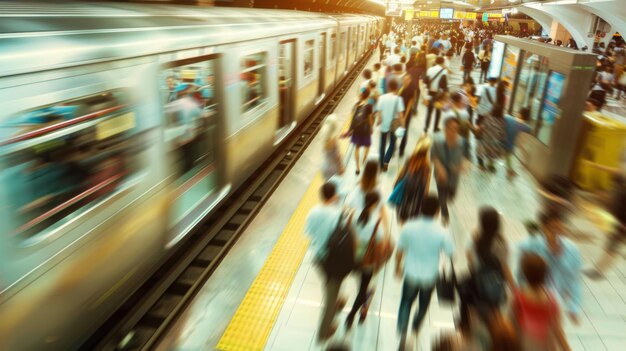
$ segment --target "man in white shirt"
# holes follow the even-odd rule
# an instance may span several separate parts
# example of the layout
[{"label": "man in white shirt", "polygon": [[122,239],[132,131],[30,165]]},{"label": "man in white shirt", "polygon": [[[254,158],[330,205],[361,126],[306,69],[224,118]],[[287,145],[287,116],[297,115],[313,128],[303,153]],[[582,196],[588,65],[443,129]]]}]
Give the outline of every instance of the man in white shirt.
[{"label": "man in white shirt", "polygon": [[322,263],[328,254],[327,249],[329,239],[338,226],[342,211],[338,203],[335,184],[327,181],[322,187],[320,192],[322,203],[316,206],[309,212],[305,226],[305,233],[311,238],[311,248],[313,249],[315,257],[315,262],[324,281],[324,302],[323,313],[318,332],[318,341],[323,342],[332,336],[336,330],[336,325],[333,325],[333,320],[337,311],[337,301],[343,278],[339,278],[328,275],[324,269]]},{"label": "man in white shirt", "polygon": [[448,91],[447,74],[444,64],[445,61],[443,57],[437,57],[435,61],[435,65],[427,70],[425,79],[426,87],[429,96],[427,114],[424,130],[425,133],[428,132],[433,110],[435,110],[435,116],[434,131],[439,132],[439,123],[441,116],[441,111],[439,108],[435,108],[435,104],[437,100],[443,93]]},{"label": "man in white shirt", "polygon": [[[402,99],[396,94],[399,87],[397,80],[394,79],[389,81],[388,87],[389,92],[379,97],[376,108],[376,112],[378,116],[377,120],[377,124],[380,125],[380,131],[381,137],[379,153],[379,160],[380,166],[383,171],[387,171],[388,165],[392,157],[395,150],[396,136],[391,127],[394,120],[400,118],[400,125],[404,125],[403,114],[405,107]],[[386,151],[385,150],[388,136],[390,139],[390,144]]]},{"label": "man in white shirt", "polygon": [[392,67],[396,64],[399,64],[401,60],[400,52],[400,48],[399,47],[395,47],[392,52],[394,52],[393,53],[389,55],[385,62],[385,65],[388,66]]},{"label": "man in white shirt", "polygon": [[397,330],[401,337],[400,349],[405,350],[410,312],[415,299],[419,296],[419,305],[413,320],[412,331],[416,341],[419,328],[428,310],[432,293],[435,288],[439,273],[440,255],[444,252],[450,259],[454,251],[454,246],[449,233],[437,220],[439,209],[439,200],[433,195],[428,195],[423,201],[421,209],[422,216],[410,219],[402,228],[397,246],[396,263],[396,277],[404,277],[401,301],[398,316]]},{"label": "man in white shirt", "polygon": [[491,76],[488,80],[488,84],[479,86],[481,87],[478,90],[478,94],[476,94],[480,96],[479,102],[476,108],[479,120],[481,120],[486,116],[490,114],[496,101],[496,85],[499,79]]},{"label": "man in white shirt", "polygon": [[357,95],[360,95],[362,90],[364,89],[368,89],[369,88],[369,84],[372,79],[372,71],[369,69],[365,69],[362,74],[363,81],[362,82],[359,87],[357,91]]},{"label": "man in white shirt", "polygon": [[420,47],[424,44],[424,38],[422,34],[421,34],[414,36],[412,39],[412,41],[416,42],[416,46],[419,48]]}]

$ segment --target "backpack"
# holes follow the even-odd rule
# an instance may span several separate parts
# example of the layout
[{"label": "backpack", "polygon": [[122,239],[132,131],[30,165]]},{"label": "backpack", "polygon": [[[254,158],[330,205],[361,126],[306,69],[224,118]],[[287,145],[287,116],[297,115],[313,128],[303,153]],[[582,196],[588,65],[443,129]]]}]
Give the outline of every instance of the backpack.
[{"label": "backpack", "polygon": [[352,216],[345,225],[343,222],[343,214],[342,214],[334,231],[329,238],[327,244],[327,254],[322,264],[327,276],[329,277],[342,279],[350,273],[355,267],[355,252],[354,237],[351,228],[351,223]]},{"label": "backpack", "polygon": [[506,287],[504,275],[500,266],[496,261],[490,263],[481,261],[479,266],[474,273],[475,289],[477,296],[479,302],[491,306],[499,306],[506,300]]},{"label": "backpack", "polygon": [[370,117],[365,113],[367,109],[367,103],[361,106],[357,103],[354,110],[353,117],[350,128],[353,132],[360,135],[364,134],[369,133],[370,129],[369,121],[368,117]]}]

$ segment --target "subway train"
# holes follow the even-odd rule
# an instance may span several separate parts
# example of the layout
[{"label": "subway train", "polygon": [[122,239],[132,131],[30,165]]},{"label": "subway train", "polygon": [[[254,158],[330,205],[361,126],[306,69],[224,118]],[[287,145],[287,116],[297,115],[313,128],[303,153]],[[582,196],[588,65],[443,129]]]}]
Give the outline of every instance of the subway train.
[{"label": "subway train", "polygon": [[103,3],[77,4],[20,3],[0,2],[0,194],[0,350],[76,350],[115,309],[142,284],[210,211],[245,181],[333,89],[339,81],[365,53],[382,28],[382,19],[365,15],[311,13],[294,11]]}]

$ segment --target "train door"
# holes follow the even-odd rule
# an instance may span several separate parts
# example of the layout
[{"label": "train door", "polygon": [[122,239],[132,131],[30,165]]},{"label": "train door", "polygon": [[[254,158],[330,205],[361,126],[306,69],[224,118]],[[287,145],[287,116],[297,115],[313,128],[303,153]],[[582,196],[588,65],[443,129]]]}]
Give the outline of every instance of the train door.
[{"label": "train door", "polygon": [[318,55],[319,61],[318,69],[319,67],[318,88],[318,96],[322,96],[324,94],[325,86],[325,81],[326,59],[326,39],[327,33],[325,32],[320,34],[320,39]]},{"label": "train door", "polygon": [[279,42],[279,114],[279,118],[277,130],[277,134],[280,134],[293,124],[294,116],[294,106],[295,70],[295,40],[290,40]]},{"label": "train door", "polygon": [[217,130],[218,116],[220,111],[219,98],[219,56],[204,56],[165,63],[160,73],[160,83],[165,122],[165,136],[170,174],[174,186],[169,238],[167,248],[174,246],[191,231],[199,219],[210,211],[225,195],[228,191],[219,188],[219,179]]}]

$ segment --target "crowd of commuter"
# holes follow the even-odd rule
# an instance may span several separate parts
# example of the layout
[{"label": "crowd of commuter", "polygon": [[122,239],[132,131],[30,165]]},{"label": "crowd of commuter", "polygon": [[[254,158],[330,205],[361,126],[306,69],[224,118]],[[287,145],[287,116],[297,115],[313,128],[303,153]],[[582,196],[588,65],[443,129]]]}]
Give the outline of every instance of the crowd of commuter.
[{"label": "crowd of commuter", "polygon": [[[495,160],[506,159],[506,176],[512,180],[515,175],[511,160],[516,138],[520,132],[530,132],[528,109],[521,109],[514,117],[505,113],[507,82],[487,75],[494,33],[471,28],[451,29],[433,25],[419,27],[411,32],[402,25],[396,25],[378,41],[380,62],[365,70],[347,132],[340,135],[334,117],[329,117],[325,125],[323,174],[325,182],[320,191],[322,203],[311,210],[306,225],[325,287],[323,312],[318,333],[318,343],[327,342],[343,322],[346,330],[352,329],[358,314],[359,324],[365,320],[375,289],[376,276],[386,264],[403,281],[396,322],[400,350],[412,350],[429,307],[432,293],[436,291],[440,302],[458,300],[456,332],[440,336],[433,345],[433,350],[480,350],[509,351],[570,350],[562,326],[562,314],[577,325],[581,311],[582,258],[576,244],[565,236],[564,222],[569,214],[571,189],[557,179],[546,189],[543,208],[528,225],[528,238],[514,245],[508,241],[501,214],[489,205],[478,209],[478,225],[467,249],[455,247],[449,227],[451,214],[447,205],[454,201],[460,180],[475,161],[482,172],[497,172]],[[351,272],[359,276],[361,282],[350,312],[344,321],[338,321],[338,312],[345,303],[339,296],[341,284]],[[358,181],[353,187],[347,183],[337,144],[340,137],[347,137],[354,146],[355,171]],[[410,126],[421,103],[426,109],[424,131],[415,148],[407,144]],[[395,156],[404,164],[396,176],[391,193],[385,195],[378,179]],[[451,66],[450,59],[460,55],[464,80],[460,86],[453,86],[450,77],[459,67]],[[453,260],[467,254],[469,274],[454,274]],[[368,157],[375,133],[380,135],[377,160]],[[391,233],[391,213],[395,213],[399,227],[398,233]],[[417,298],[417,310],[410,324],[411,309]],[[474,82],[471,72],[480,70],[479,82]],[[437,189],[435,196],[430,190],[431,176]]]}]

